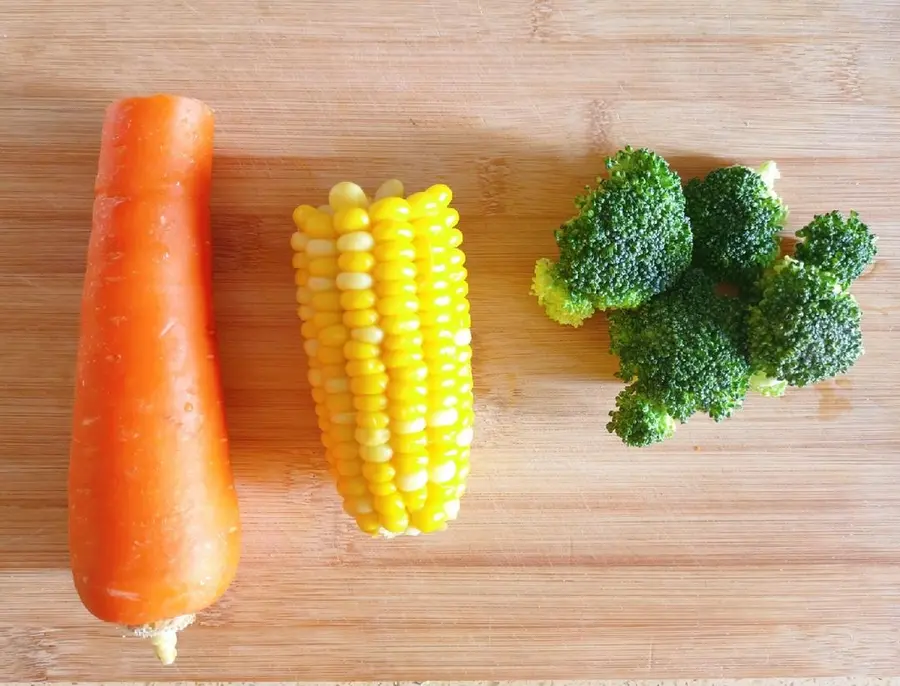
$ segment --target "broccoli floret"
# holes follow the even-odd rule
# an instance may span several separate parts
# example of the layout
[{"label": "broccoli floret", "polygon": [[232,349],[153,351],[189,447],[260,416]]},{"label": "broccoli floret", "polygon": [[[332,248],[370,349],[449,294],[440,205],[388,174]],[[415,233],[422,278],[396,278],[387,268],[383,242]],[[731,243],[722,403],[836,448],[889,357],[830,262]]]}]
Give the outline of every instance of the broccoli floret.
[{"label": "broccoli floret", "polygon": [[751,291],[765,269],[773,264],[779,254],[780,242],[778,234],[785,224],[787,209],[774,191],[774,182],[780,175],[774,162],[768,162],[756,171],[744,166],[730,166],[712,171],[702,180],[693,178],[685,187],[686,209],[694,233],[693,264],[703,269],[715,280],[733,283],[746,292]]},{"label": "broccoli floret", "polygon": [[607,424],[607,430],[618,435],[626,445],[633,447],[641,447],[664,441],[673,435],[677,425],[675,419],[668,413],[663,405],[641,394],[631,385],[617,395],[616,402],[617,409],[609,413],[612,420]]},{"label": "broccoli floret", "polygon": [[550,318],[561,323],[577,326],[596,310],[637,307],[672,284],[690,263],[692,236],[684,210],[684,197],[679,177],[660,156],[646,149],[633,150],[630,146],[607,160],[608,177],[598,180],[597,188],[576,199],[577,215],[562,225],[555,234],[560,255],[557,264],[544,259],[537,263],[532,289]]},{"label": "broccoli floret", "polygon": [[762,300],[750,308],[748,337],[750,360],[754,373],[754,386],[768,391],[766,395],[779,395],[786,385],[805,386],[836,376],[847,371],[863,353],[861,327],[861,311],[855,299],[832,274],[809,264],[785,257],[761,281]]},{"label": "broccoli floret", "polygon": [[[632,385],[634,398],[626,397],[622,399],[628,412],[615,417],[609,428],[627,440],[639,435],[663,435],[640,428],[653,423],[652,418],[663,412],[681,423],[697,412],[706,412],[716,421],[724,419],[741,407],[749,385],[750,368],[746,358],[746,315],[744,305],[737,299],[716,295],[714,281],[698,269],[690,269],[671,290],[655,297],[638,309],[614,311],[610,315],[610,351],[620,357],[619,377]],[[633,429],[626,426],[626,421],[638,417],[638,426]],[[642,410],[638,397],[648,403]]]},{"label": "broccoli floret", "polygon": [[797,232],[797,236],[805,240],[795,247],[795,258],[830,272],[840,283],[847,285],[860,276],[877,255],[876,237],[870,231],[868,226],[860,220],[857,212],[851,212],[846,220],[838,210],[827,214],[815,216],[812,222]]}]

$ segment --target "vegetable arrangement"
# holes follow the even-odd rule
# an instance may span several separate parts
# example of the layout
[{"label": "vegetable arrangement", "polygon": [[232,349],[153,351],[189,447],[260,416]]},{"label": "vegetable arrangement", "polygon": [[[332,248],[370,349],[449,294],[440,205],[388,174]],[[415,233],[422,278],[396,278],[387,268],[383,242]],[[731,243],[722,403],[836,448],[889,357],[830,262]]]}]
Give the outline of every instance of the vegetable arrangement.
[{"label": "vegetable arrangement", "polygon": [[[683,190],[679,179],[662,158],[650,151],[626,148],[606,162],[610,177],[599,180],[597,187],[575,201],[579,213],[556,232],[560,261],[538,260],[531,290],[552,320],[577,327],[595,310],[610,308],[610,351],[621,359],[618,376],[629,385],[619,394],[607,428],[629,446],[644,446],[665,440],[695,413],[704,412],[718,422],[734,414],[751,388],[765,396],[781,396],[788,386],[803,387],[844,373],[862,356],[861,309],[847,288],[876,257],[876,239],[855,212],[845,218],[838,211],[816,217],[796,235],[802,239],[793,256],[778,258],[787,209],[773,189],[780,172],[772,161],[755,170],[737,164],[712,171],[703,179],[691,179]],[[729,297],[719,292],[719,284],[729,284],[739,295]]]},{"label": "vegetable arrangement", "polygon": [[209,199],[214,124],[212,111],[199,101],[170,96],[126,99],[109,106],[104,121],[81,312],[69,474],[69,547],[75,588],[87,609],[101,620],[127,626],[133,634],[149,638],[163,664],[175,661],[177,633],[223,594],[235,575],[240,545],[238,507],[230,468],[212,313]]},{"label": "vegetable arrangement", "polygon": [[327,207],[299,206],[293,215],[297,230],[291,240],[296,275],[298,311],[310,367],[309,380],[328,461],[346,512],[354,517],[361,531],[374,535],[418,534],[441,530],[456,517],[465,488],[474,424],[468,290],[458,212],[450,206],[451,190],[440,184],[405,198],[401,181],[385,181],[371,202],[361,187],[346,181],[332,187]]},{"label": "vegetable arrangement", "polygon": [[[175,661],[177,633],[225,592],[237,571],[240,542],[239,514],[229,459],[213,319],[209,204],[214,126],[212,110],[195,99],[160,95],[113,102],[104,121],[81,311],[69,477],[69,543],[75,588],[89,612],[150,640],[163,664]],[[661,442],[699,411],[718,421],[734,415],[751,389],[770,397],[841,374],[862,355],[861,311],[848,289],[876,257],[876,239],[856,213],[819,215],[796,234],[802,240],[792,257],[777,258],[788,210],[774,191],[778,169],[771,161],[756,171],[736,164],[683,184],[663,158],[649,150],[626,148],[606,161],[608,176],[576,200],[577,214],[556,231],[560,259],[537,261],[532,290],[552,320],[577,327],[599,310],[609,310],[610,350],[621,359],[619,376],[625,383],[606,428],[632,447]],[[354,182],[337,183],[324,206],[301,205],[293,212],[292,263],[312,394],[328,462],[345,509],[364,533],[386,537],[441,531],[457,516],[466,487],[474,425],[471,333],[465,256],[450,188],[442,184],[406,196],[402,182],[390,179],[371,198]],[[723,282],[735,287],[735,297],[718,292]]]}]

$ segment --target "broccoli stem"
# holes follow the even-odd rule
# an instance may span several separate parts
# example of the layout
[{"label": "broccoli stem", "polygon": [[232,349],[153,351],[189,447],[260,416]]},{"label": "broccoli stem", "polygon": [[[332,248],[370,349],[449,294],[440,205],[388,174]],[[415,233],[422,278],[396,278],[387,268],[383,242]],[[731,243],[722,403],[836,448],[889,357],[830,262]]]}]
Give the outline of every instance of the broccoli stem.
[{"label": "broccoli stem", "polygon": [[749,381],[751,390],[756,392],[765,397],[779,397],[784,394],[788,385],[787,381],[767,376],[764,372],[756,372],[750,376]]}]

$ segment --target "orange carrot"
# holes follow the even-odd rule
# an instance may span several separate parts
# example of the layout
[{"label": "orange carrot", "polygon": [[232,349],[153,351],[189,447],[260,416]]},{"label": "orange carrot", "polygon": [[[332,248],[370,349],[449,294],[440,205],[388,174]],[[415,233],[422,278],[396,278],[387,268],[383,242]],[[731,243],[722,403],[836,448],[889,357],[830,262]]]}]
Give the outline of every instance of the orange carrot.
[{"label": "orange carrot", "polygon": [[191,623],[194,614],[211,605],[224,593],[236,573],[240,544],[239,515],[229,459],[212,312],[209,201],[214,122],[212,110],[199,101],[175,96],[159,95],[118,101],[108,107],[103,128],[81,312],[69,478],[69,542],[74,584],[86,608],[101,620],[126,625],[137,635],[150,638],[162,663],[173,662],[178,631]]}]

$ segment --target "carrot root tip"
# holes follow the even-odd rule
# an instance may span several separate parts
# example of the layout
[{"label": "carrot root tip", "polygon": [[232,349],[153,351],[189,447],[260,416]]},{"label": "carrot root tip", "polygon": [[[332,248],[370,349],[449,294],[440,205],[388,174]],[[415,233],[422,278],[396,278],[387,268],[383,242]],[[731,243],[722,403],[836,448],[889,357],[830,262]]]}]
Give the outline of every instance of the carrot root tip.
[{"label": "carrot root tip", "polygon": [[160,662],[164,665],[172,665],[177,657],[177,648],[178,632],[188,627],[195,619],[195,615],[182,615],[172,619],[136,626],[129,627],[132,635],[149,639]]}]

